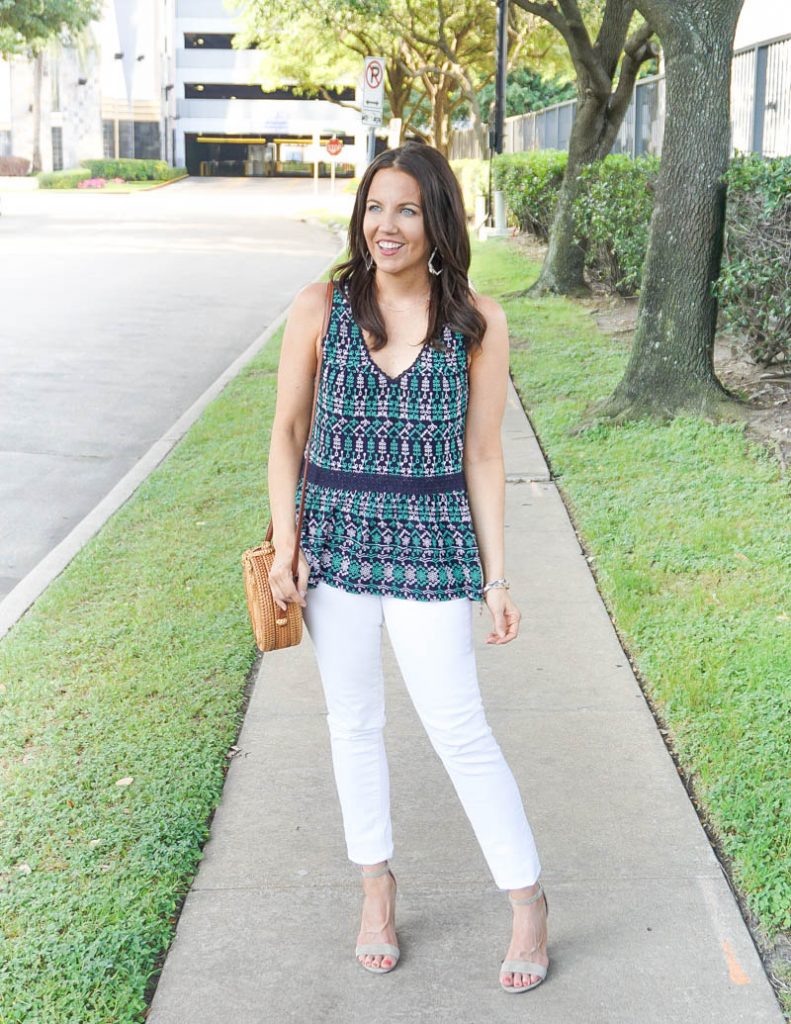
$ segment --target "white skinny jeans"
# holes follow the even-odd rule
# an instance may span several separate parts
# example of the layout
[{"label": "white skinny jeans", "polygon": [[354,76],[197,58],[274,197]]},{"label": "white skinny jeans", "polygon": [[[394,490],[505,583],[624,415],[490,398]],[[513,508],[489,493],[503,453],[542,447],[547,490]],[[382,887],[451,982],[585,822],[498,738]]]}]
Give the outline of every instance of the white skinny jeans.
[{"label": "white skinny jeans", "polygon": [[541,869],[534,838],[524,810],[518,786],[485,717],[477,678],[472,629],[472,602],[466,598],[429,602],[346,592],[322,582],[307,592],[304,621],[315,647],[326,702],[334,775],[340,803],[349,860],[358,864],[373,864],[393,857],[388,767],[383,736],[385,721],[384,688],[381,654],[381,631],[385,622],[407,690],[431,743],[446,768],[498,888],[505,890],[530,886],[538,879]]}]

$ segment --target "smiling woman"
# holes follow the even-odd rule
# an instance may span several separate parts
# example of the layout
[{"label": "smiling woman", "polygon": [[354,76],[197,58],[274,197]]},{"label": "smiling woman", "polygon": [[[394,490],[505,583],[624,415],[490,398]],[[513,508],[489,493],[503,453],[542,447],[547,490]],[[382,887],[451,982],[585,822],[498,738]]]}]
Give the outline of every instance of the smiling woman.
[{"label": "smiling woman", "polygon": [[[508,381],[508,331],[498,303],[472,293],[468,278],[470,249],[461,191],[445,158],[426,145],[409,144],[376,157],[361,180],[349,229],[349,259],[333,271],[335,286],[327,331],[323,331],[325,286],[309,285],[294,301],[284,334],[269,462],[269,489],[276,554],[269,581],[277,604],[299,603],[315,649],[327,707],[333,761],[349,859],[363,868],[365,900],[355,956],[367,970],[385,974],[399,959],[394,919],[395,879],[386,862],[393,854],[388,771],[383,739],[385,718],[380,629],[385,622],[411,699],[452,780],[498,887],[511,891],[514,935],[499,977],[505,991],[523,992],[540,983],[547,973],[546,914],[538,854],[516,782],[487,721],[479,690],[472,632],[472,602],[484,600],[493,618],[487,644],[505,644],[517,638],[520,617],[504,573],[504,470],[500,433]],[[296,537],[296,510],[302,496],[301,474],[316,379],[302,530]],[[292,577],[292,552],[300,547],[298,577]]]}]

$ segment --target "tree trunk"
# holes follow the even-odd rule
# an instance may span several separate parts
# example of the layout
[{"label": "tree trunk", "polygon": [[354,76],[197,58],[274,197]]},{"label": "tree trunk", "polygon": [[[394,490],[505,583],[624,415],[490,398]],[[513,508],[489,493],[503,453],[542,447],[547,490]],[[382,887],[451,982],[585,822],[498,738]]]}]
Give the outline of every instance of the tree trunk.
[{"label": "tree trunk", "polygon": [[33,75],[33,97],[32,101],[33,111],[33,136],[31,166],[31,173],[39,173],[42,169],[41,144],[41,130],[42,112],[41,107],[43,72],[43,52],[39,50],[34,54]]},{"label": "tree trunk", "polygon": [[[742,0],[725,0],[700,19],[678,8],[679,16],[662,34],[666,60],[666,119],[661,162],[633,346],[625,375],[599,411],[621,419],[652,413],[671,416],[682,409],[706,415],[731,397],[715,376],[712,358],[718,306],[711,287],[720,273],[725,210],[725,184],[721,181],[729,160],[730,76],[733,34]],[[677,23],[688,17],[687,25]]]},{"label": "tree trunk", "polygon": [[605,134],[610,139],[610,133],[605,131],[607,112],[607,102],[590,93],[578,99],[577,115],[570,134],[568,160],[549,231],[549,245],[539,278],[529,291],[533,294],[573,294],[587,291],[584,276],[585,249],[583,243],[575,241],[574,204],[580,190],[579,176],[584,167],[601,158],[610,150],[611,142],[602,153]]}]

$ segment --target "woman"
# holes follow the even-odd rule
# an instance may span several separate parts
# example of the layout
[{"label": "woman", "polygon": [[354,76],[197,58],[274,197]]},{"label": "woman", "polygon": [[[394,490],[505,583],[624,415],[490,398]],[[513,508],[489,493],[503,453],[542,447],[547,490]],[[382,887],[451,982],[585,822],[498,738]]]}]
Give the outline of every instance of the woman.
[{"label": "woman", "polygon": [[[399,958],[394,918],[396,881],[387,864],[394,852],[389,811],[389,778],[383,738],[385,717],[380,647],[382,623],[386,624],[409,695],[453,782],[498,888],[508,890],[513,908],[513,936],[500,972],[500,984],[507,992],[524,992],[546,976],[546,898],[539,880],[540,862],[516,783],[485,718],[477,680],[472,637],[472,602],[484,600],[493,618],[487,643],[506,644],[517,636],[520,615],[509,594],[504,568],[504,472],[500,433],[508,379],[508,335],[504,313],[496,302],[472,293],[468,281],[470,250],[461,191],[445,158],[424,144],[409,143],[376,157],[361,180],[349,229],[349,259],[334,270],[335,287],[328,330],[322,338],[326,285],[313,284],[300,291],[290,311],[283,341],[269,463],[269,488],[276,555],[269,582],[279,607],[298,602],[315,648],[327,707],[333,764],[349,859],[362,867],[364,899],[356,956],[366,970],[386,974]],[[291,576],[300,471],[310,420],[318,358],[323,360],[312,436],[298,578]]]}]

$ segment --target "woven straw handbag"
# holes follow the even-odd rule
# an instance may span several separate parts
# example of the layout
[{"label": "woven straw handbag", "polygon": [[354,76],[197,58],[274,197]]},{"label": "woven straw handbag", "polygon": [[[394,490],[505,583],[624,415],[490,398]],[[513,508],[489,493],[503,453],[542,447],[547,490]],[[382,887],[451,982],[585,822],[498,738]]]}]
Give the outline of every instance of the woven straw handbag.
[{"label": "woven straw handbag", "polygon": [[[247,604],[256,644],[259,650],[265,652],[281,649],[299,644],[302,638],[302,610],[300,605],[289,601],[284,612],[275,603],[269,583],[269,576],[275,556],[275,549],[272,542],[273,526],[270,518],[263,543],[245,551],[242,556],[243,576]],[[322,361],[320,352],[316,373],[312,409],[302,475],[302,488],[297,519],[295,545],[292,560],[292,576],[296,580],[298,572],[298,565],[307,481],[310,445],[315,416]],[[322,340],[328,328],[333,295],[333,284],[329,281],[326,292]]]}]

